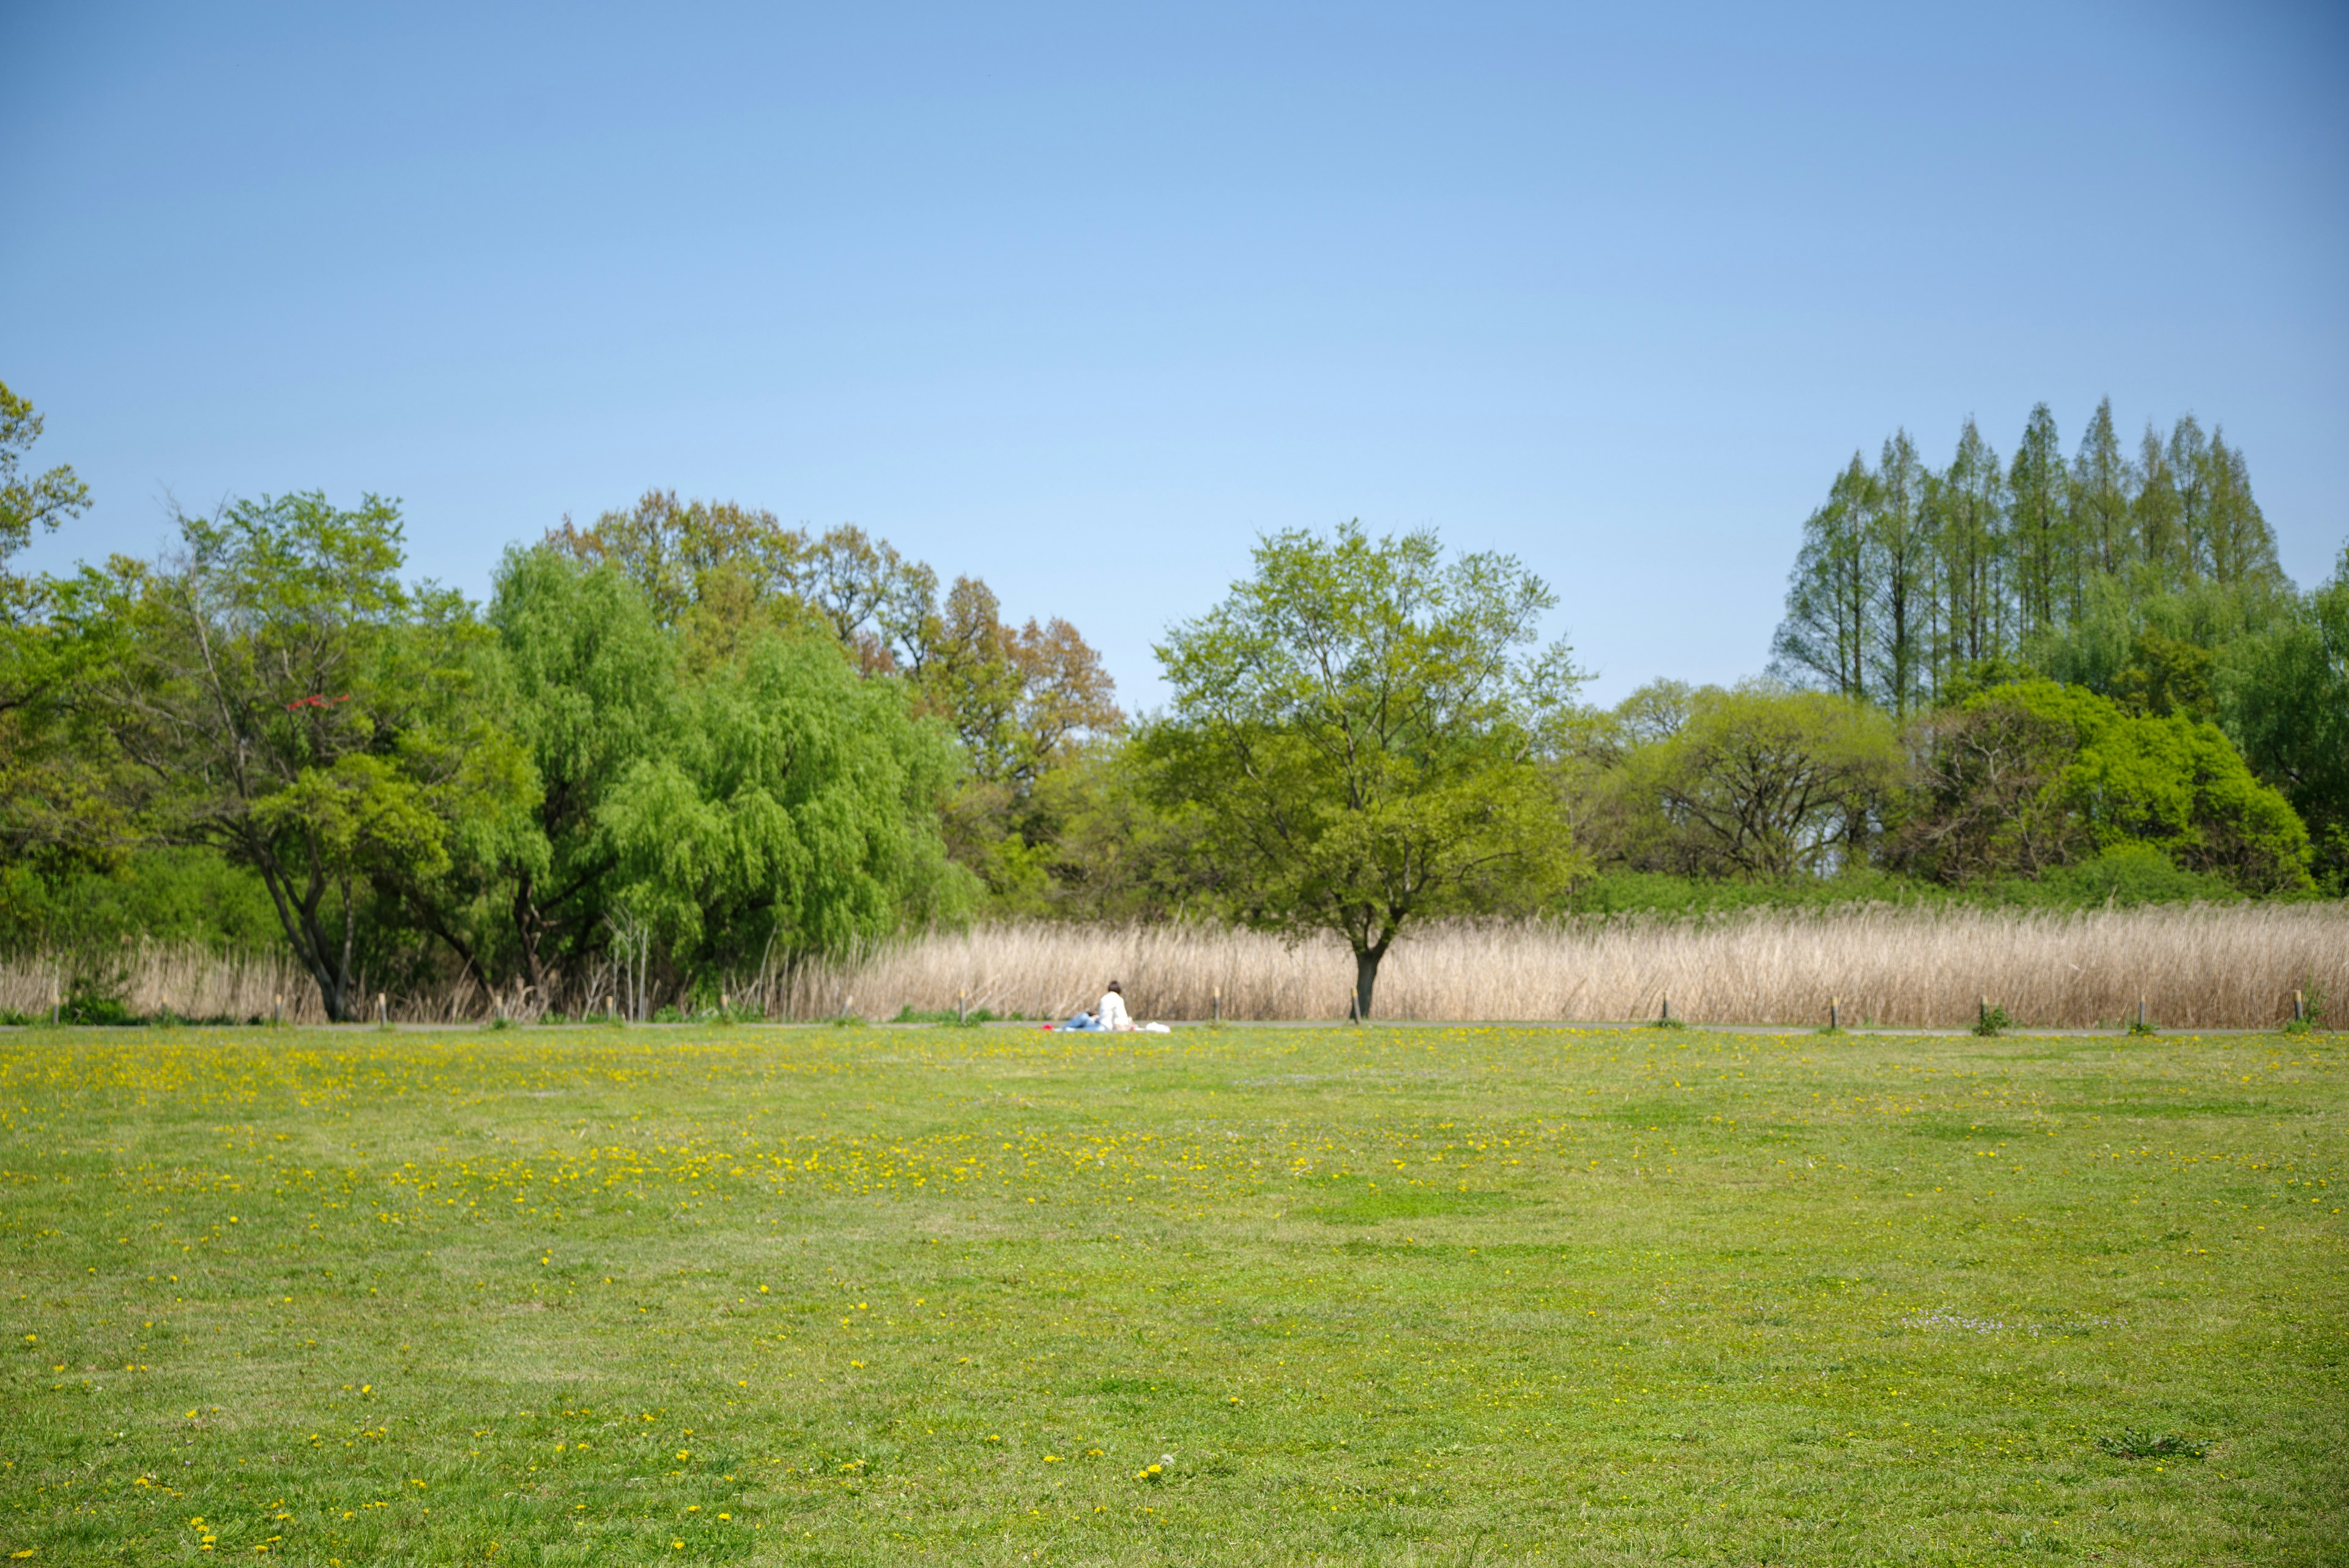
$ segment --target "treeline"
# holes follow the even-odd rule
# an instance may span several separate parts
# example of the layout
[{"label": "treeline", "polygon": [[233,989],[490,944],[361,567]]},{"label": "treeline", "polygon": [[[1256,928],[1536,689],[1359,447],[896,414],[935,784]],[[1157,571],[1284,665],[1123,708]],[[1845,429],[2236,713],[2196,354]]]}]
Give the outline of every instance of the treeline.
[{"label": "treeline", "polygon": [[[2312,592],[2297,592],[2282,573],[2241,452],[2187,415],[2164,434],[2150,424],[2133,446],[2120,439],[2108,400],[2100,404],[2069,459],[2047,406],[2034,407],[2012,457],[2002,460],[1969,418],[1945,467],[1927,465],[1906,430],[1887,439],[1873,467],[1856,453],[1806,521],[1774,645],[1773,673],[1786,681],[1860,700],[1896,717],[1965,706],[1988,689],[2036,676],[2107,698],[2122,715],[2212,723],[2288,799],[2313,836],[2313,863],[2324,884],[2339,891],[2349,876],[2349,594],[2341,573]],[[1925,769],[1944,738],[1913,748]]]},{"label": "treeline", "polygon": [[983,581],[960,577],[941,595],[934,572],[852,527],[812,535],[758,512],[659,494],[506,554],[486,604],[407,576],[398,511],[377,497],[346,510],[314,493],[233,502],[211,516],[179,515],[177,548],[157,562],[119,558],[57,578],[5,574],[7,554],[88,504],[69,469],[21,476],[38,418],[15,401],[0,504],[0,935],[12,946],[73,950],[88,986],[104,989],[108,939],[135,931],[243,940],[274,929],[316,980],[330,1017],[358,1016],[370,992],[470,982],[481,992],[617,998],[636,1011],[723,987],[730,976],[965,917],[1036,880],[1026,825],[1042,781],[1123,720],[1097,655],[1065,620],[1008,625]]},{"label": "treeline", "polygon": [[1904,713],[2009,664],[2048,662],[2078,627],[2130,602],[2184,594],[2240,620],[2285,587],[2271,530],[2255,502],[2243,455],[2187,415],[2164,437],[2149,424],[2133,452],[2118,436],[2108,400],[2100,404],[2073,458],[2064,459],[2054,419],[2044,403],[2033,409],[2012,458],[2003,462],[1970,417],[1945,468],[1928,465],[1905,429],[1888,438],[1873,468],[1857,452],[1806,521],[1773,654],[1776,671]]},{"label": "treeline", "polygon": [[99,993],[128,936],[289,945],[335,1017],[359,1015],[373,992],[533,997],[537,1007],[705,1005],[752,977],[978,916],[1123,922],[1213,919],[1347,940],[1364,1013],[1392,942],[1426,919],[1842,898],[2079,903],[2349,893],[2349,564],[2307,594],[2282,578],[2240,452],[2185,422],[2123,462],[2106,410],[2069,461],[2043,408],[2013,462],[1998,461],[1970,424],[1949,469],[1927,471],[1904,434],[1840,475],[1806,532],[1773,678],[1726,690],[1657,682],[1607,711],[1582,705],[1569,650],[1537,640],[1555,595],[1509,556],[1447,554],[1433,532],[1269,535],[1223,605],[1170,628],[1159,653],[1174,697],[1162,713],[1124,715],[1097,656],[1065,619],[1010,624],[981,579],[952,581],[853,526],[812,532],[753,509],[660,493],[507,551],[485,603],[408,576],[397,508],[285,494],[179,517],[172,551],[34,578],[7,570],[14,551],[88,504],[69,470],[23,472],[38,416],[0,388],[0,947],[70,954],[79,988]]}]

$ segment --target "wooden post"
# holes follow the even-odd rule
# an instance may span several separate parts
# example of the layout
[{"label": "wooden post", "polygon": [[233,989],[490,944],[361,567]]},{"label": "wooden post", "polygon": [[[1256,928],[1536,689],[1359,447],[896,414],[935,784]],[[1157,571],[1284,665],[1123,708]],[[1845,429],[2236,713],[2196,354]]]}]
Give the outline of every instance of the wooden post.
[{"label": "wooden post", "polygon": [[1666,1023],[1671,1023],[1670,1001],[1668,992],[1663,996],[1660,1022]]},{"label": "wooden post", "polygon": [[721,990],[719,1013],[721,1020],[727,1016],[730,1010],[728,993]]},{"label": "wooden post", "polygon": [[379,1025],[388,1025],[388,994],[379,992],[378,999],[378,1021]]},{"label": "wooden post", "polygon": [[1830,1010],[1829,1029],[1833,1031],[1839,1028],[1839,999],[1830,998]]},{"label": "wooden post", "polygon": [[2145,998],[2140,994],[2137,1010],[2136,1026],[2138,1032],[2143,1033],[2147,1026],[2147,1009]]},{"label": "wooden post", "polygon": [[1989,1006],[1987,996],[1983,995],[1980,1000],[1978,1009],[1978,1026],[1986,1029]]},{"label": "wooden post", "polygon": [[2292,994],[2292,1015],[2294,1023],[2305,1022],[2304,999],[2302,992],[2296,989]]},{"label": "wooden post", "polygon": [[957,989],[957,1023],[968,1023],[967,990]]},{"label": "wooden post", "polygon": [[613,1023],[617,1021],[616,1008],[616,999],[615,995],[607,992],[606,1001],[606,1023]]},{"label": "wooden post", "polygon": [[[57,988],[53,982],[52,991],[52,1014],[51,1023],[53,1026],[57,1024],[61,1016],[61,996]],[[2295,1017],[2298,1017],[2298,993],[2295,992]]]},{"label": "wooden post", "polygon": [[1219,986],[1211,989],[1211,1017],[1213,1022],[1220,1023],[1221,1010],[1221,994]]},{"label": "wooden post", "polygon": [[282,993],[278,993],[274,996],[273,1022],[281,1025],[284,1022],[284,998]]}]

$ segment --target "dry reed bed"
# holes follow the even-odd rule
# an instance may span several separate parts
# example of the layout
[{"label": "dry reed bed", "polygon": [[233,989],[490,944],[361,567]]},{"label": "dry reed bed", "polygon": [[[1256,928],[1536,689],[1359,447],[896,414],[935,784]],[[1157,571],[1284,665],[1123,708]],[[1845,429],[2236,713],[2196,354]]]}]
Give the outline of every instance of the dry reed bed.
[{"label": "dry reed bed", "polygon": [[[1375,1012],[1385,1019],[1634,1021],[1657,1017],[1668,994],[1674,1016],[1693,1022],[1816,1025],[1839,997],[1845,1021],[1926,1027],[1970,1023],[1985,995],[2022,1023],[2053,1028],[2115,1024],[2132,1015],[2141,995],[2152,1020],[2168,1028],[2266,1027],[2290,1016],[2292,992],[2311,987],[2349,1000],[2349,905],[2171,907],[2060,914],[1949,909],[1762,910],[1708,919],[1651,918],[1433,926],[1397,944],[1380,971]],[[811,1019],[853,1009],[868,1017],[967,1004],[1029,1017],[1066,1017],[1118,977],[1137,1018],[1206,1019],[1218,989],[1227,1019],[1309,1019],[1343,1016],[1354,968],[1335,938],[1288,947],[1274,937],[1212,927],[1099,928],[1013,924],[926,937],[842,962],[805,965],[777,991],[779,1015]]]},{"label": "dry reed bed", "polygon": [[[141,942],[127,945],[104,966],[78,965],[68,956],[50,954],[0,959],[0,1011],[29,1017],[47,1016],[54,1002],[68,993],[77,967],[110,969],[109,986],[130,1014],[151,1019],[166,1013],[191,1021],[243,1021],[282,1016],[288,1023],[316,1024],[328,1022],[315,981],[289,952],[220,952],[202,946]],[[468,977],[427,993],[389,996],[389,1016],[399,1022],[466,1023],[489,1017],[499,1004]],[[540,1009],[517,1007],[509,996],[506,1009],[519,1018],[535,1018]],[[364,1016],[374,1016],[373,994],[361,999]]]},{"label": "dry reed bed", "polygon": [[[132,1014],[153,1017],[167,1012],[187,1019],[268,1018],[281,996],[288,1022],[313,1023],[326,1022],[316,985],[290,953],[220,953],[202,947],[146,942],[126,946],[111,966],[121,981],[120,999]],[[0,1011],[43,1017],[69,987],[75,966],[69,960],[53,954],[0,960]]]},{"label": "dry reed bed", "polygon": [[[1673,1016],[1693,1022],[1806,1025],[1824,1023],[1829,998],[1840,998],[1846,1022],[1926,1027],[1966,1024],[1985,995],[2025,1026],[2116,1026],[2144,999],[2150,1018],[2168,1028],[2265,1027],[2289,1017],[2293,990],[2313,989],[2349,1002],[2349,904],[2176,907],[2064,914],[2023,914],[1976,909],[1761,910],[1713,919],[1589,919],[1554,923],[1455,923],[1427,928],[1395,946],[1380,972],[1376,1013],[1400,1020],[1637,1021],[1656,1018],[1669,994]],[[920,937],[841,960],[813,961],[740,980],[729,988],[737,1003],[784,1020],[970,1008],[1033,1018],[1064,1017],[1096,1000],[1108,979],[1120,979],[1137,1018],[1207,1019],[1220,991],[1222,1016],[1237,1020],[1343,1017],[1354,973],[1351,957],[1334,937],[1292,945],[1259,933],[1203,926],[1110,928],[1010,923]],[[267,1018],[282,996],[289,1023],[324,1022],[315,985],[291,959],[140,943],[123,951],[124,1001],[132,1013],[201,1018]],[[39,1016],[67,973],[58,959],[0,961],[0,1009]],[[404,1022],[455,1022],[486,1017],[496,1004],[469,981],[429,992],[393,996],[391,1013]],[[544,1006],[600,1007],[607,975],[550,998],[507,996],[503,1006],[520,1021],[535,1019]]]}]

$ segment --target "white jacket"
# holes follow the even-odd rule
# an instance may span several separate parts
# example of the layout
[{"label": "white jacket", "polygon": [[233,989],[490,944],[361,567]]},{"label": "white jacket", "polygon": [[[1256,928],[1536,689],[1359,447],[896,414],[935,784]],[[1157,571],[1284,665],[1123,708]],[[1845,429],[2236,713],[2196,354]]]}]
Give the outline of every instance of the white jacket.
[{"label": "white jacket", "polygon": [[1101,1028],[1109,1031],[1131,1031],[1135,1027],[1127,1012],[1122,997],[1117,992],[1104,992],[1098,1006],[1096,1015]]}]

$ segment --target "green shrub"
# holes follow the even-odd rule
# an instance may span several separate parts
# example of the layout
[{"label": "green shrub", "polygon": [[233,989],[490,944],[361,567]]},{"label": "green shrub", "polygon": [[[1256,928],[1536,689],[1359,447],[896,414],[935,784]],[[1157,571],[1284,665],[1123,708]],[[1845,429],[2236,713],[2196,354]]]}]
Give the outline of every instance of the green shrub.
[{"label": "green shrub", "polygon": [[191,942],[216,950],[275,948],[285,940],[274,907],[258,876],[206,848],[150,848],[133,852],[112,872],[84,868],[47,877],[21,863],[0,874],[0,947],[16,950],[117,946],[127,937],[167,942]]},{"label": "green shrub", "polygon": [[950,1027],[976,1027],[987,1023],[1015,1020],[1016,1015],[998,1013],[988,1008],[974,1009],[960,1017],[954,1009],[922,1011],[906,1006],[890,1022],[898,1023],[924,1023]]},{"label": "green shrub", "polygon": [[2111,846],[2092,858],[2050,870],[2035,882],[2016,878],[1999,885],[2002,900],[2021,905],[2066,908],[2111,906],[2124,908],[2167,903],[2240,901],[2244,895],[2221,877],[2181,868],[2163,848],[2150,843],[2134,842]]}]

